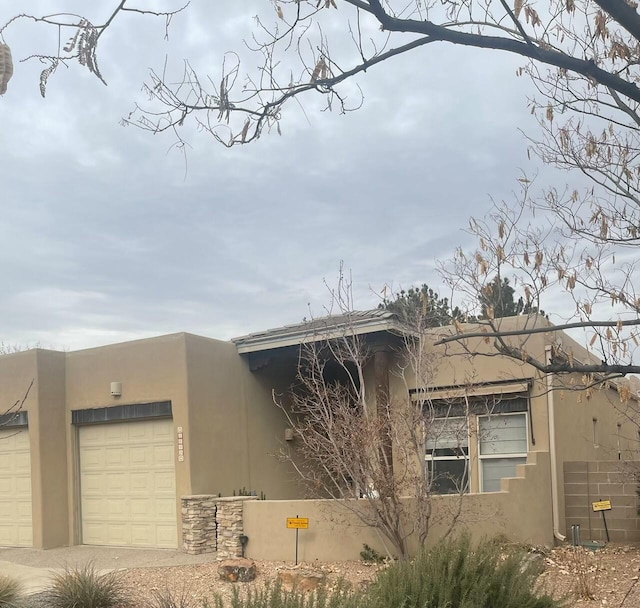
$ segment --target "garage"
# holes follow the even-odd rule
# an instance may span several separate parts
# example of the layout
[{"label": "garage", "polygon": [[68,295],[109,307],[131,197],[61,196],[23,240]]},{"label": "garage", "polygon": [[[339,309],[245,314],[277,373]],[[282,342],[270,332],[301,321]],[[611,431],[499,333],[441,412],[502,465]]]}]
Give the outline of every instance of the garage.
[{"label": "garage", "polygon": [[171,548],[177,548],[177,528],[173,428],[172,420],[166,418],[137,421],[86,425],[78,427],[82,544],[99,545]]},{"label": "garage", "polygon": [[32,546],[32,512],[31,489],[31,468],[29,434],[26,427],[0,430],[0,546],[15,546],[28,547]]}]

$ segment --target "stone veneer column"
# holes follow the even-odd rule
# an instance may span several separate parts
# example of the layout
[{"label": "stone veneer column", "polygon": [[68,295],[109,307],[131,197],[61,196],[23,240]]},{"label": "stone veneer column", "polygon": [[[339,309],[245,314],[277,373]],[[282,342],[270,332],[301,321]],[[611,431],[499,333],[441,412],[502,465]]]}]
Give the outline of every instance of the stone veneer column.
[{"label": "stone veneer column", "polygon": [[219,498],[214,495],[195,495],[182,497],[181,502],[182,532],[183,548],[186,553],[193,554],[212,553],[217,551],[216,536],[216,502]]},{"label": "stone veneer column", "polygon": [[217,560],[223,560],[242,556],[242,545],[240,541],[240,536],[243,535],[243,505],[246,500],[256,500],[256,497],[250,496],[243,496],[239,497],[216,498],[216,516]]}]

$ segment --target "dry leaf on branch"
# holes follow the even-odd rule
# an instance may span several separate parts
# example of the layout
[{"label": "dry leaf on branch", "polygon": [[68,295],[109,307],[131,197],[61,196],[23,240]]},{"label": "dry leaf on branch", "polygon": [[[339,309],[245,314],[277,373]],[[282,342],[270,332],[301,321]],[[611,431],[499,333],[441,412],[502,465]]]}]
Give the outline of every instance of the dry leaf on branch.
[{"label": "dry leaf on branch", "polygon": [[311,78],[311,82],[314,82],[320,79],[324,79],[329,77],[330,73],[329,69],[324,57],[321,57],[317,63],[312,73]]},{"label": "dry leaf on branch", "polygon": [[40,84],[39,84],[41,96],[44,98],[46,94],[46,87],[49,76],[57,69],[59,63],[58,60],[52,60],[51,64],[41,72],[40,79]]},{"label": "dry leaf on branch", "polygon": [[7,89],[7,85],[13,73],[13,66],[11,52],[9,46],[3,43],[0,43],[0,95],[4,95]]},{"label": "dry leaf on branch", "polygon": [[519,19],[519,15],[523,5],[523,0],[515,0],[514,5],[514,14],[517,20],[518,17]]}]

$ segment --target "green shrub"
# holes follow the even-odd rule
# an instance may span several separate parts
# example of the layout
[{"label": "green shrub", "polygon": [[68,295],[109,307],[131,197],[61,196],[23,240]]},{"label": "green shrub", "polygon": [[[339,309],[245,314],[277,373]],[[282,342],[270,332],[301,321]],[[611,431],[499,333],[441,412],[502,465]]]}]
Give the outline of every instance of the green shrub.
[{"label": "green shrub", "polygon": [[19,581],[6,575],[0,574],[0,608],[12,608],[16,606],[19,606],[23,598],[22,587]]},{"label": "green shrub", "polygon": [[382,572],[366,592],[364,604],[369,608],[555,608],[563,604],[547,596],[539,594],[536,589],[537,580],[542,570],[540,559],[520,549],[506,548],[494,542],[486,541],[473,548],[467,535],[458,539],[440,544],[429,550],[424,550],[413,562],[396,562]]},{"label": "green shrub", "polygon": [[363,545],[363,549],[360,553],[361,560],[367,563],[383,563],[386,559],[379,552],[365,543]]},{"label": "green shrub", "polygon": [[63,573],[56,575],[53,579],[51,588],[47,595],[47,605],[51,608],[122,608],[130,605],[129,593],[119,573],[115,572],[100,574],[92,563],[80,568],[68,567]]}]

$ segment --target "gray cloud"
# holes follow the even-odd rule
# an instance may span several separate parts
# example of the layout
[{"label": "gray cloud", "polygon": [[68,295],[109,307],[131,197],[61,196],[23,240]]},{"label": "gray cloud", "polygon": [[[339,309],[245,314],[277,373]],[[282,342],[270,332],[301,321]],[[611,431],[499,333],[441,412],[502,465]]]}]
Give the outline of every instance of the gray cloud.
[{"label": "gray cloud", "polygon": [[[520,167],[528,164],[519,127],[533,128],[526,106],[527,83],[512,76],[518,63],[501,55],[438,47],[396,60],[359,78],[365,97],[364,108],[347,116],[317,112],[318,100],[303,99],[308,119],[294,104],[283,120],[283,136],[273,134],[246,148],[226,150],[188,125],[183,133],[190,144],[186,174],[182,155],[170,149],[173,139],[118,126],[118,120],[145,96],[138,90],[149,66],[160,68],[167,52],[176,70],[184,57],[215,72],[225,49],[242,47],[240,38],[250,36],[256,2],[219,3],[194,2],[188,14],[174,19],[168,44],[162,41],[163,22],[136,16],[118,21],[104,39],[100,57],[108,88],[76,66],[53,75],[46,101],[37,92],[39,66],[21,63],[7,94],[0,102],[3,124],[0,134],[0,250],[5,288],[0,296],[0,336],[6,342],[77,348],[180,330],[222,338],[298,320],[307,313],[307,302],[318,313],[328,298],[322,279],[334,280],[340,260],[353,269],[358,306],[376,306],[375,294],[386,282],[404,286],[425,281],[438,286],[434,259],[451,255],[470,214],[484,215],[490,206],[489,196],[509,197]],[[22,38],[5,35],[17,58],[42,43],[39,30],[19,25]],[[0,10],[0,23],[11,13],[7,7]]]}]

